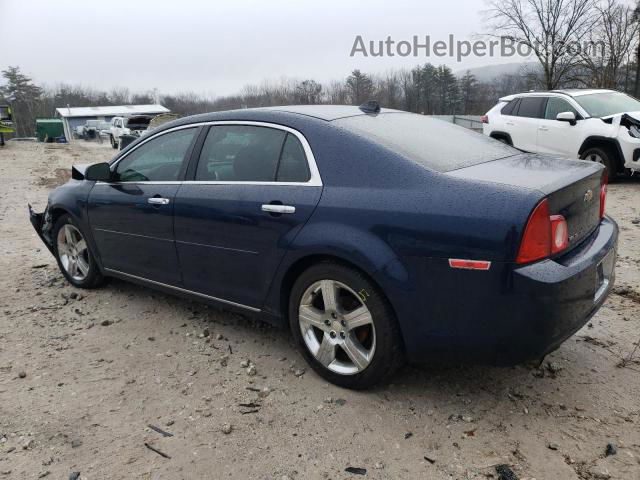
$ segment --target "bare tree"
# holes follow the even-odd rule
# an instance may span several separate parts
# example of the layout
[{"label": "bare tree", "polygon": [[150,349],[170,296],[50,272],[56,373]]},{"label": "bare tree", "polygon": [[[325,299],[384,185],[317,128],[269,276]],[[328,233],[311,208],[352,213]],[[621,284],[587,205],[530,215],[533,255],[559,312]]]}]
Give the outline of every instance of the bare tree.
[{"label": "bare tree", "polygon": [[597,22],[589,35],[593,48],[582,51],[581,56],[581,65],[585,73],[582,81],[586,86],[600,88],[617,88],[621,80],[620,76],[623,65],[628,59],[629,52],[633,51],[637,40],[638,24],[634,19],[634,12],[629,6],[621,4],[618,0],[605,0],[596,6],[597,16]]},{"label": "bare tree", "polygon": [[[634,88],[633,93],[637,98],[640,93],[640,41],[637,40],[635,60],[635,77]],[[636,6],[634,10],[632,19],[637,26],[640,21],[640,0],[638,0]]]},{"label": "bare tree", "polygon": [[542,66],[544,87],[551,90],[557,88],[579,61],[580,44],[595,22],[596,12],[594,8],[595,0],[487,0],[490,8],[487,12],[487,19],[494,31],[501,37],[506,38],[530,50],[536,57]]},{"label": "bare tree", "polygon": [[304,104],[317,104],[321,103],[322,91],[322,85],[313,80],[304,80],[297,85],[295,89],[295,103]]}]

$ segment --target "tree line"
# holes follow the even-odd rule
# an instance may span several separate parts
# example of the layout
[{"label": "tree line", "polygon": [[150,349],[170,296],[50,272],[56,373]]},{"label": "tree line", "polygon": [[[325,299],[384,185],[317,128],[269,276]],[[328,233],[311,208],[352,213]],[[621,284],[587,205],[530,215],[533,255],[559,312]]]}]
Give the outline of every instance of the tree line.
[{"label": "tree line", "polygon": [[[37,85],[16,66],[2,70],[4,85],[0,85],[0,103],[11,101],[18,136],[33,136],[36,117],[53,117],[56,108],[104,105],[149,104],[158,101],[175,113],[186,115],[232,109],[297,104],[344,104],[359,105],[374,98],[384,107],[431,115],[481,115],[491,108],[500,97],[534,89],[579,88],[612,88],[639,96],[640,88],[640,44],[639,40],[640,5],[634,9],[619,0],[489,0],[489,8],[486,12],[486,23],[497,36],[505,37],[528,47],[537,60],[537,64],[524,64],[519,73],[499,76],[489,81],[480,81],[470,72],[457,77],[449,67],[427,63],[408,69],[389,70],[383,73],[370,73],[354,70],[342,79],[322,84],[314,79],[296,80],[291,79],[244,86],[237,94],[211,98],[194,92],[159,95],[152,91],[132,92],[125,87],[105,91],[65,84],[50,86]],[[596,45],[591,49],[575,49],[577,43]]]}]

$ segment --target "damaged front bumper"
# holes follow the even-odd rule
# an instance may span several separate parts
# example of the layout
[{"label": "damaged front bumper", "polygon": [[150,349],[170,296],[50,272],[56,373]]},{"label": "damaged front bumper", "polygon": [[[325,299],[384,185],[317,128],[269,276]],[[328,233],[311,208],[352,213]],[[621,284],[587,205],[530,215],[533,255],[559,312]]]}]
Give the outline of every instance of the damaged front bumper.
[{"label": "damaged front bumper", "polygon": [[36,213],[30,204],[28,205],[30,221],[36,231],[36,232],[48,249],[53,253],[53,243],[51,238],[52,220],[51,216],[49,212],[48,205],[43,213]]}]

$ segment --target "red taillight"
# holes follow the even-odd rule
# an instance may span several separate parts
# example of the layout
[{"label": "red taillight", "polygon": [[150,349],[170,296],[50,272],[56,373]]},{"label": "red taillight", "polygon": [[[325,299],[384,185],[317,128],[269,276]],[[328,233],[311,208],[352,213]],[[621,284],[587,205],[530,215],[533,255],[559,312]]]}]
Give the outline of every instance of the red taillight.
[{"label": "red taillight", "polygon": [[516,263],[521,264],[529,263],[549,257],[566,249],[569,244],[568,226],[565,218],[561,215],[556,215],[550,216],[548,201],[545,199],[539,203],[530,216],[526,226],[516,261]]},{"label": "red taillight", "polygon": [[605,215],[606,203],[606,199],[608,187],[608,175],[606,170],[602,178],[602,183],[600,193],[600,218],[603,219]]},{"label": "red taillight", "polygon": [[549,208],[547,199],[543,199],[536,207],[530,216],[526,226],[516,261],[519,264],[529,263],[547,257],[551,254],[551,221],[549,213]]},{"label": "red taillight", "polygon": [[481,117],[481,122],[484,124],[489,124],[489,119],[488,115],[484,115],[482,116]]},{"label": "red taillight", "polygon": [[551,255],[565,250],[568,246],[569,242],[568,235],[568,228],[566,220],[562,215],[555,215],[550,217],[551,225]]}]

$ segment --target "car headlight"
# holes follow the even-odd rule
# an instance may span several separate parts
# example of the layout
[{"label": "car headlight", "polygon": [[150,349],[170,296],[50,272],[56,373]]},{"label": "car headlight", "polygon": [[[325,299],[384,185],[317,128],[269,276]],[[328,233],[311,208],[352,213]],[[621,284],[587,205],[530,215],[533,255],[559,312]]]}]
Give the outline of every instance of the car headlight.
[{"label": "car headlight", "polygon": [[634,125],[631,125],[627,128],[629,128],[629,135],[637,139],[640,139],[640,128]]}]

